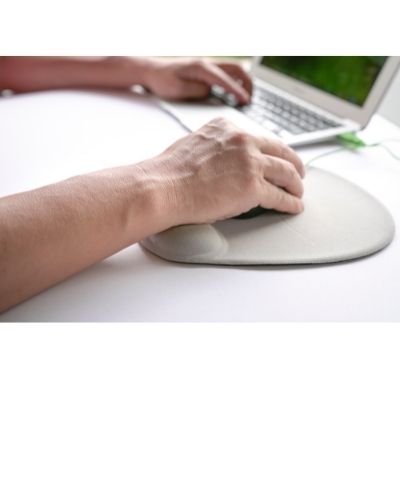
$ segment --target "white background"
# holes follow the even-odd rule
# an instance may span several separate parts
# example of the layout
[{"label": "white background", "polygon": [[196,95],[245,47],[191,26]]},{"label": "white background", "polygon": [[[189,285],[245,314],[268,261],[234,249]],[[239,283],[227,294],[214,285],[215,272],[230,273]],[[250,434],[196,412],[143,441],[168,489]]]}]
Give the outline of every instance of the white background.
[{"label": "white background", "polygon": [[[378,325],[224,325],[175,325],[135,326],[76,325],[68,328],[62,325],[0,326],[0,498],[5,499],[126,499],[234,499],[399,499],[399,424],[400,343],[397,324],[389,328]],[[264,3],[188,2],[143,3],[125,2],[12,2],[1,10],[0,45],[4,54],[157,54],[162,55],[205,54],[344,54],[399,54],[398,17],[391,2],[383,1],[370,7],[353,1]],[[288,301],[296,299],[288,289]]]}]

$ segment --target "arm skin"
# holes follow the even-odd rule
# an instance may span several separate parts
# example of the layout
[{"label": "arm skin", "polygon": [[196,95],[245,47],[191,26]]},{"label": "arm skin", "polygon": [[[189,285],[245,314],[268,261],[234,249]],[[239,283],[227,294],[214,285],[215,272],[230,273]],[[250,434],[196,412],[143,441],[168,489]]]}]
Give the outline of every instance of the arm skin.
[{"label": "arm skin", "polygon": [[165,218],[166,211],[172,216],[171,207],[167,207],[163,188],[145,176],[139,165],[113,168],[68,179],[58,183],[0,199],[0,312],[4,310],[129,245],[163,229],[169,225]]},{"label": "arm skin", "polygon": [[43,90],[67,88],[104,88],[127,89],[134,84],[144,84],[150,64],[146,58],[98,57],[76,57],[3,57],[0,61],[0,89],[10,89],[17,93]]},{"label": "arm skin", "polygon": [[[302,211],[304,166],[295,152],[276,139],[268,139],[249,135],[223,119],[217,119],[173,144],[158,156],[135,165],[116,167],[71,178],[45,187],[0,198],[0,313],[5,310],[122,249],[151,235],[177,225],[207,223],[237,215],[258,205],[294,214]],[[30,61],[5,61],[0,61],[0,75],[8,74],[0,83],[20,92],[69,86],[130,86],[132,81],[143,84],[154,93],[174,99],[204,97],[211,84],[225,82],[225,86],[244,101],[251,94],[251,85],[241,69],[229,63],[225,66],[190,60],[170,62],[155,60],[116,58],[93,61],[88,64],[100,64],[91,76],[87,71],[87,62],[73,60],[73,69],[66,70],[70,62],[65,59],[37,58],[35,65]],[[38,71],[32,79],[22,77],[29,67]],[[103,72],[103,64],[115,66],[115,75],[109,75],[109,69]],[[121,78],[129,70],[129,78]]]},{"label": "arm skin", "polygon": [[208,223],[235,216],[258,205],[294,214],[303,211],[302,203],[304,167],[297,154],[278,140],[251,136],[223,119],[217,119],[175,143],[159,156],[135,165],[108,169],[71,178],[55,184],[0,199],[0,312],[81,270],[150,235],[180,224]]},{"label": "arm skin", "polygon": [[212,84],[222,85],[227,91],[232,92],[243,105],[249,101],[252,88],[251,80],[239,65],[227,62],[214,63],[204,60],[183,58],[174,61],[158,58],[129,57],[81,57],[77,58],[67,57],[0,57],[0,90],[9,89],[17,93],[43,90],[67,88],[81,88],[128,89],[135,84],[142,85],[159,96],[172,99],[195,98],[203,98],[208,95]]}]

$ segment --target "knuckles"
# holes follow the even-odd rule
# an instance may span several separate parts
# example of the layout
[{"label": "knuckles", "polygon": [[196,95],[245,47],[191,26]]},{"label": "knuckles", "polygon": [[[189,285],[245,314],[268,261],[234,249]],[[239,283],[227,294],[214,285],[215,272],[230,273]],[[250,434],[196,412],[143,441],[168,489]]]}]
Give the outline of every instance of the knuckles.
[{"label": "knuckles", "polygon": [[249,138],[248,134],[243,131],[239,130],[236,130],[231,133],[230,140],[230,142],[235,146],[241,148],[241,147],[245,147],[249,145]]},{"label": "knuckles", "polygon": [[212,125],[210,126],[218,127],[222,129],[228,129],[232,127],[233,125],[229,120],[224,117],[220,116],[221,117],[217,117],[211,120],[207,125]]},{"label": "knuckles", "polygon": [[224,117],[219,117],[212,120],[209,124],[219,129],[222,134],[227,135],[230,144],[239,147],[243,147],[248,146],[251,142],[251,137],[248,133],[243,130],[238,128],[231,122]]}]

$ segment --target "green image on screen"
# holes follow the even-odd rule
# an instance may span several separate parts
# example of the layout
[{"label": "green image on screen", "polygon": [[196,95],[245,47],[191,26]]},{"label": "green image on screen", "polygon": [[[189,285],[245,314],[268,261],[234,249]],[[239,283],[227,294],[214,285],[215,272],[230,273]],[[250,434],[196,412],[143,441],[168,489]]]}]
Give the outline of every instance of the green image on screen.
[{"label": "green image on screen", "polygon": [[324,91],[359,106],[363,105],[387,58],[383,56],[263,56],[261,61],[262,65]]}]

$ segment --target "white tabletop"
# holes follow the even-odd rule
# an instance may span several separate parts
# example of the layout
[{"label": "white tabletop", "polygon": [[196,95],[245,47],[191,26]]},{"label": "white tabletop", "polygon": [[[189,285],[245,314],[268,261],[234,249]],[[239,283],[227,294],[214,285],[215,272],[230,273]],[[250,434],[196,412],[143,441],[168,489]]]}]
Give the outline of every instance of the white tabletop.
[{"label": "white tabletop", "polygon": [[[0,321],[400,321],[400,242],[396,235],[393,243],[381,252],[360,260],[330,265],[281,267],[235,267],[187,265],[168,262],[151,255],[136,244],[78,274],[6,312],[0,317]],[[37,187],[81,173],[134,162],[156,155],[185,133],[178,123],[145,97],[112,92],[53,91],[0,99],[0,196]],[[391,211],[398,229],[400,222],[400,164],[381,148],[372,148],[356,152],[344,152],[319,160],[316,165],[353,181],[378,198]],[[393,138],[400,139],[400,129],[376,115],[361,136],[370,142]],[[333,143],[298,149],[301,155],[306,160],[337,147]],[[400,143],[387,144],[400,155]]]}]

